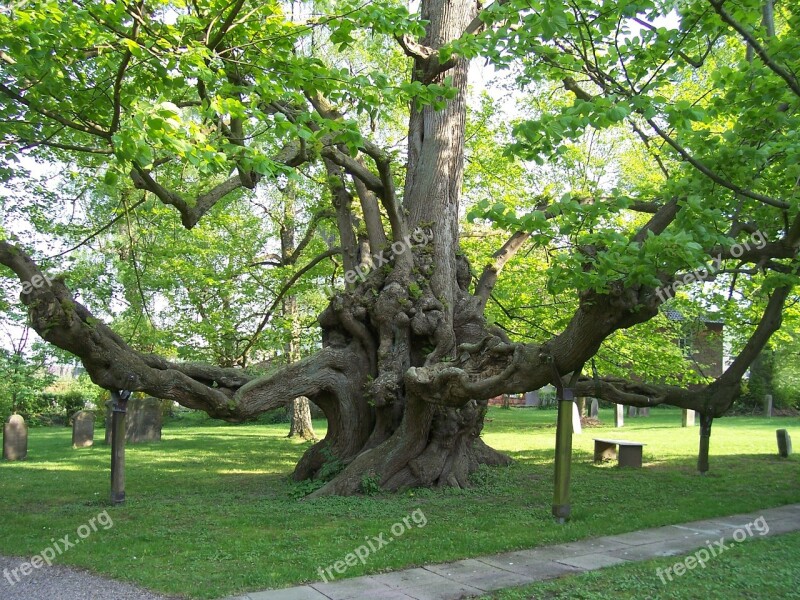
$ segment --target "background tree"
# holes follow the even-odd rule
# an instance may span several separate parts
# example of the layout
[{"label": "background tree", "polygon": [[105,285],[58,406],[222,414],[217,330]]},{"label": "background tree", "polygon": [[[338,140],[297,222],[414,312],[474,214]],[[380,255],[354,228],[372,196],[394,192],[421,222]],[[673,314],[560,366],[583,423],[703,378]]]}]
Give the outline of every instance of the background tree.
[{"label": "background tree", "polygon": [[27,419],[49,408],[42,393],[56,378],[46,370],[45,355],[41,348],[31,347],[30,329],[21,325],[12,329],[4,328],[7,345],[10,349],[0,348],[0,418],[4,419],[13,414],[21,414]]}]

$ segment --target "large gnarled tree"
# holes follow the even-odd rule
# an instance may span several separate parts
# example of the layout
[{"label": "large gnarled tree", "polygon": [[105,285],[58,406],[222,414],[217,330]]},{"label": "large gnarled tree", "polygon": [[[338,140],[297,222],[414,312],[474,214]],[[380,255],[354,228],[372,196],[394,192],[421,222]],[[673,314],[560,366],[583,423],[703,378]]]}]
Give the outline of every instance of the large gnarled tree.
[{"label": "large gnarled tree", "polygon": [[[720,378],[697,390],[607,377],[576,378],[579,393],[639,407],[667,403],[719,417],[732,405],[747,367],[781,323],[782,308],[795,283],[800,230],[797,202],[800,84],[795,9],[743,1],[697,0],[683,4],[679,15],[655,2],[496,2],[481,10],[475,0],[423,0],[416,16],[395,2],[298,5],[313,16],[292,22],[289,8],[275,2],[147,0],[96,3],[50,1],[8,5],[0,15],[0,126],[9,177],[20,152],[71,165],[107,196],[134,188],[142,201],[120,205],[111,225],[154,202],[170,207],[188,230],[225,212],[226,202],[256,196],[279,179],[300,174],[319,182],[339,239],[315,257],[303,259],[292,284],[332,255],[340,259],[344,286],[320,315],[322,350],[263,378],[242,369],[176,361],[139,351],[76,300],[67,271],[49,284],[22,288],[32,326],[45,340],[78,356],[97,385],[143,391],[230,421],[244,421],[303,396],[312,399],[328,417],[328,435],[305,453],[294,473],[298,480],[342,470],[315,493],[354,494],[368,476],[388,490],[434,485],[463,486],[477,466],[507,464],[508,458],[485,445],[480,437],[488,397],[533,389],[582,369],[612,334],[653,319],[672,285],[711,257],[721,257],[715,277],[757,282],[762,311],[737,357]],[[477,273],[459,250],[459,231],[470,58],[512,69],[518,85],[530,90],[557,81],[571,95],[529,119],[517,114],[510,151],[525,160],[556,161],[566,146],[590,128],[632,131],[654,176],[589,197],[578,192],[556,199],[532,193],[529,206],[506,207],[499,198],[479,204],[477,213],[510,230],[508,240]],[[560,331],[537,343],[517,343],[483,317],[500,272],[519,251],[534,244],[551,248],[553,292],[577,298],[574,311]],[[23,283],[39,278],[44,264],[7,224],[0,260]],[[401,108],[408,107],[403,153],[390,145]],[[757,231],[765,243],[738,245]],[[397,69],[400,48],[406,63]]]}]

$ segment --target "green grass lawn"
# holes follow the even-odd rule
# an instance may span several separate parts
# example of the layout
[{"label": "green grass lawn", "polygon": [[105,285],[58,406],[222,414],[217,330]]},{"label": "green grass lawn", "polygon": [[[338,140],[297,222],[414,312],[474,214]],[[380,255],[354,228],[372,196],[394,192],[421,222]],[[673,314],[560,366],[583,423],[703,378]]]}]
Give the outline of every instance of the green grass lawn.
[{"label": "green grass lawn", "polygon": [[[285,439],[288,425],[224,425],[210,420],[190,419],[165,425],[162,443],[127,447],[127,504],[112,508],[108,505],[110,452],[97,430],[98,446],[73,451],[68,428],[31,429],[27,461],[0,464],[0,554],[24,556],[36,554],[66,534],[75,539],[78,528],[106,509],[113,518],[113,527],[96,531],[57,559],[57,563],[81,566],[120,579],[129,580],[161,592],[199,598],[215,598],[246,591],[319,580],[318,568],[330,565],[365,542],[365,536],[389,534],[391,526],[419,508],[428,520],[424,527],[415,527],[346,573],[350,576],[566,541],[800,502],[799,458],[779,459],[774,429],[787,427],[800,440],[800,418],[725,418],[714,422],[711,445],[711,473],[701,478],[695,470],[698,428],[682,429],[678,410],[653,410],[649,418],[627,419],[623,431],[610,426],[588,429],[575,438],[572,477],[572,522],[557,526],[550,517],[555,411],[492,409],[484,431],[485,441],[516,459],[512,467],[478,472],[470,490],[412,490],[400,495],[299,500],[307,487],[291,482],[288,475],[307,444]],[[592,438],[611,436],[646,442],[643,470],[592,465]],[[613,423],[611,411],[600,411],[604,423]],[[324,422],[314,423],[318,433],[324,433]]]},{"label": "green grass lawn", "polygon": [[750,600],[754,598],[800,598],[800,576],[797,559],[800,554],[800,533],[792,533],[778,537],[753,540],[740,544],[706,563],[705,568],[697,567],[670,581],[665,577],[663,583],[656,570],[668,568],[684,557],[678,556],[616,566],[556,580],[541,582],[520,588],[504,590],[482,599],[505,600],[595,600],[626,599],[647,600],[652,599],[691,600],[723,598],[727,600]]}]

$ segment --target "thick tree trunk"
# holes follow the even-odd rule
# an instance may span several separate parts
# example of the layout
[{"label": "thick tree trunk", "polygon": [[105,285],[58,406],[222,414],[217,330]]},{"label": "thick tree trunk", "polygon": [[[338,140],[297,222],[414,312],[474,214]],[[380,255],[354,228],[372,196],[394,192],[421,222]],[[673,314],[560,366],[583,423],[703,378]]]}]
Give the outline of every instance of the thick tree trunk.
[{"label": "thick tree trunk", "polygon": [[[375,426],[362,451],[353,457],[336,457],[346,467],[316,494],[349,494],[358,492],[365,478],[377,478],[384,490],[395,490],[416,486],[466,486],[470,474],[482,464],[498,465],[510,463],[510,459],[486,446],[480,438],[487,401],[471,401],[459,408],[435,405],[425,394],[405,388],[404,377],[410,367],[420,367],[454,359],[458,344],[479,344],[489,335],[481,314],[482,303],[468,294],[470,279],[467,263],[458,258],[458,208],[462,182],[466,91],[468,62],[460,61],[447,72],[458,95],[442,110],[412,107],[409,128],[409,151],[404,203],[408,231],[425,231],[430,238],[427,244],[409,248],[407,243],[393,247],[394,269],[386,275],[375,275],[351,295],[334,300],[320,321],[330,341],[340,336],[360,341],[367,354],[375,352],[375,360],[369,364],[374,379],[365,382],[367,395],[374,408]],[[425,0],[421,5],[422,17],[431,21],[422,44],[434,50],[461,34],[477,14],[474,0]],[[415,78],[426,83],[442,80],[429,59],[415,59]]]},{"label": "thick tree trunk", "polygon": [[[457,296],[458,211],[463,175],[465,124],[466,120],[466,93],[469,63],[460,59],[446,74],[457,91],[455,98],[442,111],[426,105],[422,109],[412,106],[409,124],[408,153],[408,166],[404,196],[404,206],[409,216],[409,229],[430,228],[433,240],[434,267],[430,287],[433,298],[443,306],[445,336],[438,342],[434,359],[452,353],[454,340],[450,333]],[[421,6],[421,17],[430,21],[423,44],[435,50],[461,35],[476,15],[477,7],[474,0],[424,0]],[[415,62],[415,77],[429,83],[431,66],[430,59],[424,60],[417,58]],[[445,75],[437,75],[431,80],[441,83]]]}]

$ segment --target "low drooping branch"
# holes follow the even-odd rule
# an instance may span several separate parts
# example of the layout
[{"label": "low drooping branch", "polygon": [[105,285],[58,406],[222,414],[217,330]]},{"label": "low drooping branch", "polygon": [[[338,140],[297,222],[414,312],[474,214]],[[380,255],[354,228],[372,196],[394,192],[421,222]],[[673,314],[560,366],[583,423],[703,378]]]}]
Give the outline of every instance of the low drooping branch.
[{"label": "low drooping branch", "polygon": [[[0,241],[0,263],[11,269],[24,285],[21,299],[28,307],[30,325],[44,340],[73,354],[80,359],[94,383],[106,389],[125,389],[144,392],[159,398],[174,400],[186,407],[204,411],[213,417],[235,422],[251,419],[268,409],[291,401],[295,396],[275,397],[266,405],[264,399],[252,394],[236,394],[255,378],[240,369],[229,369],[196,363],[173,363],[155,355],[138,352],[75,299],[61,278],[48,278],[28,255],[7,241]],[[296,395],[312,396],[313,389],[303,388]]]},{"label": "low drooping branch", "polygon": [[713,417],[723,416],[740,394],[740,383],[744,374],[764,347],[771,336],[780,327],[783,306],[791,290],[791,286],[777,288],[773,293],[758,325],[742,350],[719,378],[707,385],[697,389],[692,389],[671,385],[646,383],[618,378],[605,378],[599,379],[581,378],[574,392],[578,396],[591,396],[619,404],[640,407],[650,407],[663,404],[694,410]]},{"label": "low drooping branch", "polygon": [[[615,330],[648,320],[657,312],[658,302],[644,289],[640,291],[620,289],[613,295],[587,294],[565,331],[541,345],[509,344],[488,336],[481,344],[461,344],[458,349],[458,357],[455,361],[408,369],[405,378],[406,389],[424,396],[429,403],[458,407],[473,399],[486,399],[502,393],[520,393],[539,388],[552,381],[553,368],[562,375],[575,371],[597,352],[600,344]],[[575,395],[593,396],[614,402],[637,406],[650,406],[665,404],[696,410],[702,414],[720,416],[726,412],[740,393],[740,381],[746,370],[780,325],[783,306],[792,288],[784,285],[772,293],[758,325],[741,352],[720,378],[701,388],[690,390],[682,387],[625,380],[620,378],[580,379]]]},{"label": "low drooping branch", "polygon": [[338,393],[346,383],[348,369],[352,366],[353,361],[359,359],[358,352],[354,347],[340,347],[330,346],[309,357],[290,364],[278,371],[256,379],[252,379],[238,389],[232,398],[242,414],[255,415],[287,404],[296,397],[306,396],[313,400],[318,398],[323,392]]}]

